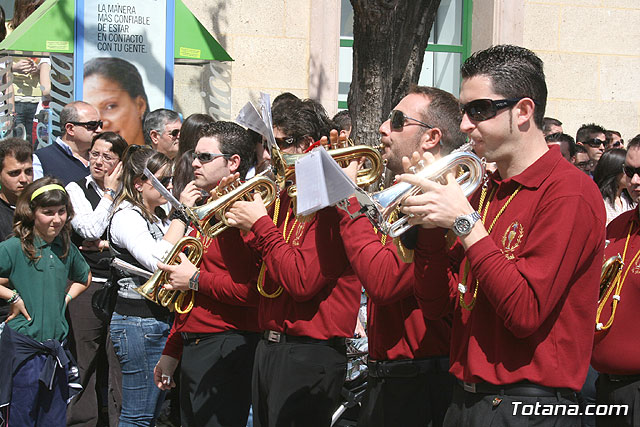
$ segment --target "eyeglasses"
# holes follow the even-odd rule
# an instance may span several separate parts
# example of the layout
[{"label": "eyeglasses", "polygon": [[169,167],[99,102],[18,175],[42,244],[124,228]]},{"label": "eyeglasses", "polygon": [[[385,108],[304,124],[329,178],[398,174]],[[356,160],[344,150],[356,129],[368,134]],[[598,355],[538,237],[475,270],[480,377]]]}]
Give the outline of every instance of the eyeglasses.
[{"label": "eyeglasses", "polygon": [[513,98],[511,99],[494,100],[490,99],[477,99],[465,104],[461,105],[461,113],[467,115],[472,121],[484,121],[492,118],[496,116],[499,110],[513,106],[523,98]]},{"label": "eyeglasses", "polygon": [[290,147],[296,144],[297,141],[295,137],[286,137],[282,138],[275,138],[275,140],[277,144],[280,149],[285,149]]},{"label": "eyeglasses", "polygon": [[172,131],[168,132],[166,132],[168,136],[174,140],[178,138],[180,135],[180,129],[173,129]]},{"label": "eyeglasses", "polygon": [[90,131],[94,131],[103,126],[103,122],[100,120],[96,121],[78,122],[67,122],[75,125],[82,126],[86,128],[86,129]]},{"label": "eyeglasses", "polygon": [[94,160],[98,160],[101,156],[105,162],[110,162],[118,159],[116,158],[118,157],[108,155],[103,153],[91,151],[89,154],[90,155],[90,159]]},{"label": "eyeglasses", "polygon": [[212,161],[217,158],[221,157],[228,158],[231,156],[227,154],[217,153],[204,152],[196,153],[198,152],[193,152],[191,156],[192,156],[192,160],[196,159],[197,158],[200,162],[201,163],[207,163]]},{"label": "eyeglasses", "polygon": [[392,110],[389,115],[388,119],[390,123],[391,130],[400,130],[404,127],[406,120],[411,120],[416,122],[430,129],[434,128],[433,127],[419,120],[406,116],[402,111],[398,110]]},{"label": "eyeglasses", "polygon": [[620,140],[613,142],[611,145],[612,148],[619,148],[623,146],[623,141],[621,140]]},{"label": "eyeglasses", "polygon": [[596,148],[600,147],[601,145],[604,146],[606,145],[606,142],[607,141],[596,138],[595,138],[581,142],[584,144],[588,145],[589,147]]},{"label": "eyeglasses", "polygon": [[632,178],[637,174],[640,176],[640,167],[635,168],[630,166],[626,165],[623,164],[623,171],[627,177]]}]

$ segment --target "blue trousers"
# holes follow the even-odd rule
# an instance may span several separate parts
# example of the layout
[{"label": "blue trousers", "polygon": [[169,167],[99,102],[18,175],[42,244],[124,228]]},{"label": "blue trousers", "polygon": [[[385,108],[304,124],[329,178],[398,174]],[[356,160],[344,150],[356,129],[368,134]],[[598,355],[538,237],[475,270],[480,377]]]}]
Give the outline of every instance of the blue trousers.
[{"label": "blue trousers", "polygon": [[111,339],[122,369],[122,407],[119,422],[119,427],[140,426],[153,426],[161,408],[165,395],[153,382],[153,371],[162,353],[170,328],[169,323],[152,318],[144,318],[132,316],[124,316],[114,312],[111,320],[110,329]]},{"label": "blue trousers", "polygon": [[12,394],[8,417],[8,423],[10,427],[17,426],[21,427],[42,426],[61,427],[66,426],[66,417],[68,390],[66,367],[57,367],[52,390],[48,390],[38,379],[48,356],[39,353],[26,361],[13,376]]}]

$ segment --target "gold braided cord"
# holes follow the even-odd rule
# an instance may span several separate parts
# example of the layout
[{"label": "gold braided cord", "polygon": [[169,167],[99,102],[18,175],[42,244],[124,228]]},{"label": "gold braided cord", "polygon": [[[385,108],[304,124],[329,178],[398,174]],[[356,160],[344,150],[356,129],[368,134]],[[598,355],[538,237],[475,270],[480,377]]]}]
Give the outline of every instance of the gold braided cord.
[{"label": "gold braided cord", "polygon": [[[479,286],[479,282],[476,278],[475,282],[475,287],[471,301],[468,305],[463,298],[466,292],[466,286],[470,269],[470,262],[467,260],[464,268],[463,279],[459,287],[459,300],[461,307],[469,311],[473,309],[475,305]],[[501,216],[513,199],[523,186],[520,184],[507,200],[493,219],[487,230],[488,234],[490,234],[499,217]],[[482,223],[486,225],[486,222],[489,206],[495,195],[498,187],[496,186],[489,197],[482,216]],[[479,211],[483,211],[483,206],[486,195],[486,187],[483,186],[479,203]],[[461,286],[465,291],[465,292],[460,291]]]},{"label": "gold braided cord", "polygon": [[[283,291],[283,287],[280,285],[274,293],[270,294],[265,291],[263,286],[264,284],[266,273],[266,264],[263,259],[256,285],[258,292],[263,296],[271,299],[276,298],[281,295]],[[283,230],[283,237],[286,243],[288,243],[292,233],[298,224],[298,219],[296,218],[288,234],[286,232],[291,212],[289,209],[285,218]],[[276,227],[280,208],[280,196],[276,200],[274,210],[273,222]]]},{"label": "gold braided cord", "polygon": [[[596,332],[604,331],[612,326],[618,304],[620,300],[621,291],[628,274],[637,259],[640,255],[640,251],[639,249],[629,264],[621,280],[621,271],[618,272],[613,282],[600,302],[598,306],[596,318]],[[611,314],[606,324],[601,324],[600,319],[601,313],[605,306],[614,289],[615,287],[615,292],[612,303],[612,309]],[[623,252],[622,258],[623,266],[626,255],[634,223],[632,221],[630,225]]]}]

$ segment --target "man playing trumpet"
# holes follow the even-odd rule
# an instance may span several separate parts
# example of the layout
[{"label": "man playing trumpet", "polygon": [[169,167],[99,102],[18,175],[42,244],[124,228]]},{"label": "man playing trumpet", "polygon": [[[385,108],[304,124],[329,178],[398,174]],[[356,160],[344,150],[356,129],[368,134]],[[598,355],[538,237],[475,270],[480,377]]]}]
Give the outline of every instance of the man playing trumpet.
[{"label": "man playing trumpet", "polygon": [[[253,377],[253,403],[254,425],[263,426],[300,425],[311,426],[328,426],[339,399],[345,376],[346,364],[345,338],[353,336],[360,299],[361,286],[350,267],[340,240],[337,215],[334,209],[325,209],[312,216],[297,217],[293,201],[285,188],[276,201],[270,218],[259,196],[252,202],[237,201],[227,213],[227,221],[235,227],[252,232],[253,238],[250,243],[252,254],[233,253],[225,245],[229,235],[221,236],[225,259],[233,257],[245,259],[244,266],[238,269],[228,265],[231,275],[244,274],[254,266],[253,259],[260,260],[260,268],[254,270],[260,295],[258,309],[259,327],[266,332],[257,347]],[[328,121],[322,107],[312,100],[292,101],[273,111],[274,133],[281,151],[289,154],[302,153],[311,145],[329,133]]]},{"label": "man playing trumpet", "polygon": [[[411,223],[422,225],[415,252],[415,292],[426,318],[437,319],[453,311],[450,372],[459,380],[445,420],[445,426],[517,425],[580,425],[575,394],[584,382],[589,364],[604,239],[605,210],[599,191],[591,180],[564,160],[558,150],[548,150],[541,130],[547,95],[542,61],[531,51],[515,46],[503,45],[476,52],[461,66],[463,79],[460,98],[463,114],[461,128],[475,144],[476,151],[497,165],[497,170],[468,201],[451,175],[446,185],[409,174],[402,175],[400,180],[419,186],[424,193],[408,198],[402,211],[412,217]],[[451,250],[446,247],[445,232],[450,230],[458,235],[458,240]],[[528,408],[539,404],[543,410],[532,414]]]},{"label": "man playing trumpet", "polygon": [[[413,258],[417,228],[411,229],[396,240],[378,233],[364,215],[352,219],[340,210],[341,233],[346,253],[369,298],[368,309],[369,361],[368,393],[361,410],[358,425],[369,426],[399,425],[406,426],[440,426],[452,397],[454,378],[448,373],[449,361],[450,314],[441,319],[426,320],[423,315],[413,294],[414,279]],[[388,119],[380,125],[381,142],[384,150],[383,157],[390,172],[396,175],[402,174],[402,159],[415,151],[421,153],[429,152],[437,159],[462,145],[466,136],[459,130],[460,116],[459,101],[452,95],[438,88],[414,86],[391,112]],[[361,208],[353,197],[348,208],[353,212]]]},{"label": "man playing trumpet", "polygon": [[[164,289],[196,292],[192,310],[185,314],[177,314],[161,358],[154,371],[154,381],[160,389],[174,388],[173,372],[181,359],[180,403],[182,425],[190,426],[246,425],[251,399],[251,376],[255,347],[258,341],[256,312],[257,296],[249,277],[232,280],[223,261],[217,240],[192,232],[202,241],[205,251],[199,269],[181,253],[181,264],[175,265],[158,264],[160,268],[168,273],[169,282]],[[194,183],[198,188],[210,192],[228,175],[244,176],[255,163],[255,147],[246,130],[236,124],[228,122],[216,122],[205,126],[193,154],[194,182],[187,185],[186,192]],[[180,218],[172,222],[183,222],[181,232],[171,236],[175,242],[184,234],[186,219]]]}]

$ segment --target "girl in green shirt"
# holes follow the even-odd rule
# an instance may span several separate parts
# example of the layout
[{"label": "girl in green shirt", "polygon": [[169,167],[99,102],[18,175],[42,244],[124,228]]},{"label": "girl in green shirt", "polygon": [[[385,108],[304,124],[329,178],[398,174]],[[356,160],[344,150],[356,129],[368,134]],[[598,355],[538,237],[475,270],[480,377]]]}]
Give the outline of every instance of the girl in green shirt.
[{"label": "girl in green shirt", "polygon": [[[13,290],[6,286],[0,286],[0,296],[11,304],[11,313],[8,318],[0,339],[0,409],[9,410],[12,425],[65,425],[67,400],[69,396],[67,380],[67,370],[70,366],[70,359],[63,346],[69,328],[65,318],[65,312],[68,302],[85,290],[91,280],[89,268],[79,251],[70,241],[70,221],[74,213],[67,194],[59,180],[47,177],[36,181],[26,187],[17,202],[14,218],[14,237],[0,243],[0,277],[8,278]],[[3,378],[3,366],[5,374],[11,377]]]}]

